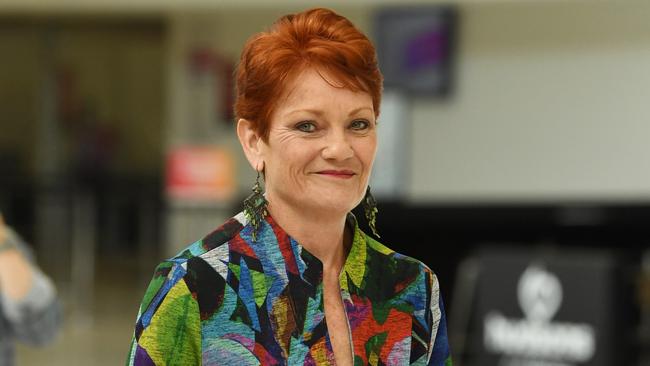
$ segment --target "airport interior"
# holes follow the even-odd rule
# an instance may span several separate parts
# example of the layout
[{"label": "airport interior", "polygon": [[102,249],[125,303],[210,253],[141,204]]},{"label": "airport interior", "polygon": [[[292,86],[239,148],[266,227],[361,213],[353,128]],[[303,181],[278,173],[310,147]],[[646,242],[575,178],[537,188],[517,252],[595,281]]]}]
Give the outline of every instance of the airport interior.
[{"label": "airport interior", "polygon": [[[4,0],[0,2],[0,211],[6,222],[28,242],[41,269],[52,279],[64,308],[63,328],[51,343],[38,347],[17,343],[16,365],[118,365],[126,362],[140,302],[157,264],[199,239],[242,210],[242,201],[250,194],[256,175],[243,154],[235,130],[233,77],[243,45],[251,35],[267,29],[279,16],[315,7],[328,7],[351,20],[375,45],[384,80],[382,107],[377,126],[378,149],[370,185],[378,202],[377,226],[382,242],[395,251],[421,260],[437,274],[447,316],[448,335],[454,366],[489,366],[650,365],[650,78],[650,1],[529,0],[375,1],[238,0],[84,1]],[[370,232],[361,207],[354,210],[364,231]]]}]

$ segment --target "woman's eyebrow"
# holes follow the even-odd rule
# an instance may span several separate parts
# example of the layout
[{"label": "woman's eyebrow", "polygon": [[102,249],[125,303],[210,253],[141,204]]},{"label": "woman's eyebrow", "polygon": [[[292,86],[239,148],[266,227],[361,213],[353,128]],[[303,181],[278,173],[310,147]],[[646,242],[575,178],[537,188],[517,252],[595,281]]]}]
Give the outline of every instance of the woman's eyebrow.
[{"label": "woman's eyebrow", "polygon": [[[325,111],[317,109],[305,108],[307,109],[300,109],[294,110],[288,113],[289,115],[302,112],[307,112],[315,115],[320,117],[324,115]],[[367,111],[373,112],[373,109],[369,107],[360,107],[354,109],[349,112],[348,116],[351,116],[356,114],[364,110],[369,110]]]},{"label": "woman's eyebrow", "polygon": [[359,107],[361,108],[357,108],[351,111],[350,110],[349,116],[351,116],[358,113],[359,112],[363,110],[367,110],[371,112],[373,112],[373,109],[369,107]]},{"label": "woman's eyebrow", "polygon": [[320,117],[324,115],[325,113],[324,111],[316,109],[311,109],[308,108],[304,109],[298,109],[291,111],[288,113],[289,115],[303,112],[307,112],[315,115]]}]

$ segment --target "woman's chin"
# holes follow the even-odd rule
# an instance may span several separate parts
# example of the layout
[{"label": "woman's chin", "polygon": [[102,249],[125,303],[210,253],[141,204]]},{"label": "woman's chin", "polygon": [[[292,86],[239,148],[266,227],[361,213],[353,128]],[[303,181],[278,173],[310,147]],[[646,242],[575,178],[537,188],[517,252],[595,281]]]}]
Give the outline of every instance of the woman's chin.
[{"label": "woman's chin", "polygon": [[359,201],[356,197],[352,198],[348,197],[343,197],[339,199],[335,197],[329,196],[320,196],[320,200],[315,202],[311,205],[315,210],[320,211],[324,214],[330,214],[345,215],[349,212],[355,207],[356,207]]},{"label": "woman's chin", "polygon": [[[329,216],[334,215],[345,215],[357,206],[362,198],[357,191],[354,195],[350,190],[330,189],[311,189],[313,190],[298,192],[291,192],[285,191],[276,196],[286,203],[282,206],[293,206],[298,211],[306,211],[320,215],[320,214]],[[270,201],[276,201],[274,197],[270,197]]]}]

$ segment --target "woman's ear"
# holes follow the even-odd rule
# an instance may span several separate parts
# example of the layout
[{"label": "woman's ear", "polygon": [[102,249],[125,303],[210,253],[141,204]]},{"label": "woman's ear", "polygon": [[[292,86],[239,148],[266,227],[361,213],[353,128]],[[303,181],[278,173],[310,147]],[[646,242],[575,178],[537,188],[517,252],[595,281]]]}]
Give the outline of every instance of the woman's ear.
[{"label": "woman's ear", "polygon": [[247,159],[255,171],[262,171],[264,167],[264,161],[261,146],[262,140],[256,131],[252,122],[245,119],[239,119],[237,125],[237,134]]}]

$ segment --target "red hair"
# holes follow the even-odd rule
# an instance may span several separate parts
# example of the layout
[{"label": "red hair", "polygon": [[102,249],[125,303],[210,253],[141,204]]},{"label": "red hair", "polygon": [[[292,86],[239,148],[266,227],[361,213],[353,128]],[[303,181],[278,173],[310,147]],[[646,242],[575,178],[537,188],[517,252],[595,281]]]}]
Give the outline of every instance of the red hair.
[{"label": "red hair", "polygon": [[[270,119],[275,107],[278,97],[284,93],[286,85],[302,71],[311,67],[327,77],[326,81],[334,86],[348,89],[354,92],[366,92],[372,97],[375,117],[379,116],[383,77],[378,68],[375,48],[366,36],[361,32],[346,18],[328,9],[318,8],[294,14],[285,15],[277,20],[269,31],[259,33],[251,37],[244,46],[236,74],[236,94],[235,111],[236,117],[251,121],[256,131],[268,142]],[[331,77],[337,84],[332,84]]]}]

